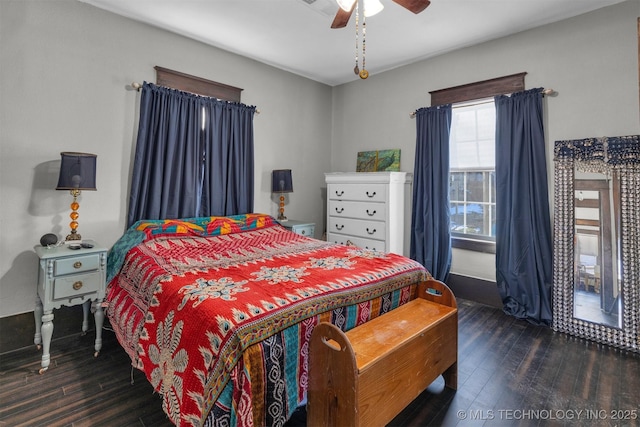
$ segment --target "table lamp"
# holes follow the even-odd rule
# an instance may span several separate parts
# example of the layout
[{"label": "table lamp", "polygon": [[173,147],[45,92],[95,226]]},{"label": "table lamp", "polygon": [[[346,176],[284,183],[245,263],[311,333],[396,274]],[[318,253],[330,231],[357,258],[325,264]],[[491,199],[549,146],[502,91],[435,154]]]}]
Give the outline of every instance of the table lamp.
[{"label": "table lamp", "polygon": [[280,193],[279,214],[277,218],[278,221],[287,221],[287,218],[284,214],[284,199],[285,201],[284,193],[288,193],[293,192],[292,179],[292,174],[290,169],[284,169],[280,170],[272,170],[272,193]]},{"label": "table lamp", "polygon": [[70,215],[71,220],[70,225],[71,230],[70,234],[66,236],[66,241],[70,241],[81,240],[81,235],[77,232],[78,224],[77,220],[79,216],[78,212],[79,206],[77,199],[82,190],[87,190],[96,191],[96,163],[97,155],[93,154],[73,152],[61,152],[61,163],[59,179],[56,190],[69,190],[74,199],[70,206],[72,211]]}]

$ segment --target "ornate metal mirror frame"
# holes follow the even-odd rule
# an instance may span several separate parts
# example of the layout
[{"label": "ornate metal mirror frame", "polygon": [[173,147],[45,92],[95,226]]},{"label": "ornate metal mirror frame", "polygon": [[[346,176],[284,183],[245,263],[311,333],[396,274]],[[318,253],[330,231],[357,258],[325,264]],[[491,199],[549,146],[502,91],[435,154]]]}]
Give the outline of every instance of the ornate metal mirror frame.
[{"label": "ornate metal mirror frame", "polygon": [[[554,260],[553,329],[562,332],[631,351],[640,352],[640,135],[620,137],[610,137],[563,141],[556,141],[554,151],[555,173]],[[616,196],[610,198],[614,202],[611,210],[613,229],[611,243],[614,259],[609,260],[616,284],[616,302],[620,314],[618,323],[613,325],[577,317],[575,304],[577,288],[584,285],[579,268],[585,268],[577,261],[576,210],[576,174],[604,174],[608,181],[614,183]],[[604,265],[601,259],[597,264]]]}]

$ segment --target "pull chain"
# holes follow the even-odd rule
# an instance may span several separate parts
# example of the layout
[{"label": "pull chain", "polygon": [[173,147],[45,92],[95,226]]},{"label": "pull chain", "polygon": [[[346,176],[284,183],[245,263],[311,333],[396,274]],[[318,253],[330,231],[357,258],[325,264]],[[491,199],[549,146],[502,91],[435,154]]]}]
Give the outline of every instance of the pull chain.
[{"label": "pull chain", "polygon": [[356,29],[355,40],[355,45],[356,49],[355,56],[355,65],[353,70],[356,75],[358,75],[361,79],[365,79],[370,75],[366,69],[365,57],[366,45],[366,17],[363,3],[362,31],[362,70],[360,70],[359,65],[359,35],[360,31],[359,20],[359,7],[361,0],[355,0],[355,25]]},{"label": "pull chain", "polygon": [[355,9],[355,27],[356,31],[355,36],[355,62],[354,73],[359,76],[360,69],[359,71],[358,58],[358,51],[359,47],[358,43],[359,33],[359,8],[358,6],[359,0],[356,0]]},{"label": "pull chain", "polygon": [[359,74],[359,75],[361,79],[365,79],[367,78],[369,74],[367,70],[366,69],[365,58],[366,44],[366,15],[367,14],[363,13],[362,32],[362,69]]}]

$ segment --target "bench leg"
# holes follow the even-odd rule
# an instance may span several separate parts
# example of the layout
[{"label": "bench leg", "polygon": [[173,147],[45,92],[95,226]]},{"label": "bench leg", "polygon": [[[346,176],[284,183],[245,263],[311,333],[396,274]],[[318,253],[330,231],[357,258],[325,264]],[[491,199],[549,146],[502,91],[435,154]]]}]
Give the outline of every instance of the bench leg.
[{"label": "bench leg", "polygon": [[452,365],[446,370],[442,374],[445,381],[445,386],[451,389],[456,390],[457,390],[457,362]]},{"label": "bench leg", "polygon": [[356,427],[360,425],[357,408],[358,382],[355,355],[347,337],[340,329],[329,323],[322,322],[315,327],[311,336],[309,350],[309,374],[307,416],[307,425],[315,427],[326,427],[343,426]]}]

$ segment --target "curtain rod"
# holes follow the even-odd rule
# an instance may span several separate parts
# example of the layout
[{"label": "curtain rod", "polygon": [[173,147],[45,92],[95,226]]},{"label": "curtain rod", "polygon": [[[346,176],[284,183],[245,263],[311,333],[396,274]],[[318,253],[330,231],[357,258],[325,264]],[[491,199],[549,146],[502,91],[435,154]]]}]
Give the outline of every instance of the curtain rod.
[{"label": "curtain rod", "polygon": [[[132,82],[130,86],[133,89],[138,92],[142,89],[142,85],[140,83],[136,82]],[[260,114],[260,110],[256,109],[255,112],[256,114]]]},{"label": "curtain rod", "polygon": [[[551,96],[557,93],[554,89],[548,88],[550,89],[543,89],[541,92],[542,94],[547,96]],[[414,111],[409,113],[409,117],[413,119],[416,115],[416,111],[418,110],[414,110]],[[476,105],[478,104],[468,104],[469,106]]]}]

